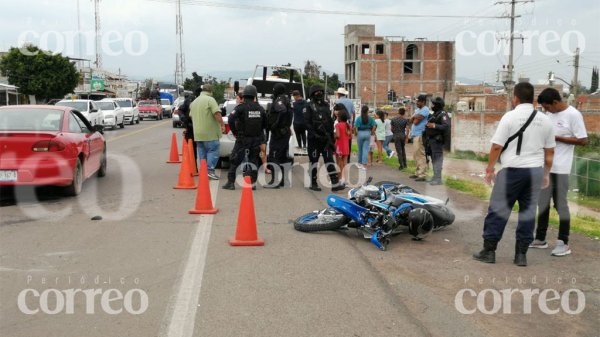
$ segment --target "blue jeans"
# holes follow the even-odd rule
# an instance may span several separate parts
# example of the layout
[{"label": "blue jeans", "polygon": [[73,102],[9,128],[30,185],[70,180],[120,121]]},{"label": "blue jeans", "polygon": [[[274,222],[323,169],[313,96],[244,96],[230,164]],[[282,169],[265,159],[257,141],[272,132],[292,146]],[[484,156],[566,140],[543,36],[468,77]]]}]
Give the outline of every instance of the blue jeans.
[{"label": "blue jeans", "polygon": [[388,135],[390,136],[386,136],[383,145],[383,147],[386,152],[387,156],[389,157],[392,151],[389,145],[393,138],[393,135]]},{"label": "blue jeans", "polygon": [[369,151],[371,134],[371,130],[370,129],[366,130],[359,130],[357,134],[358,156],[358,160],[360,164],[366,165],[368,162],[368,155]]},{"label": "blue jeans", "polygon": [[483,239],[493,241],[500,241],[514,205],[518,200],[519,206],[518,220],[516,232],[516,240],[528,244],[533,241],[534,235],[535,220],[539,196],[542,184],[544,172],[542,167],[535,168],[504,168],[499,171],[496,177],[496,181],[493,188],[487,215],[484,221],[484,228]]},{"label": "blue jeans", "polygon": [[196,141],[197,147],[197,152],[198,160],[200,161],[204,159],[207,161],[208,172],[213,174],[219,159],[219,155],[220,143],[218,139],[213,141]]}]

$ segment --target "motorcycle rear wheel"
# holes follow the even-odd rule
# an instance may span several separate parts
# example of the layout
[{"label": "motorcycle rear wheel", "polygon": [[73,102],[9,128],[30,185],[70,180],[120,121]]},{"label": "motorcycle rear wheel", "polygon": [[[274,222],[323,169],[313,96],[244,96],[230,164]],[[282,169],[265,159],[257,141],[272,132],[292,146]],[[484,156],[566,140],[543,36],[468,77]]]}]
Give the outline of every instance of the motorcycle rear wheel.
[{"label": "motorcycle rear wheel", "polygon": [[344,225],[348,222],[348,218],[344,215],[331,208],[328,208],[320,211],[308,213],[297,218],[294,222],[294,228],[299,231],[305,232],[336,230]]}]

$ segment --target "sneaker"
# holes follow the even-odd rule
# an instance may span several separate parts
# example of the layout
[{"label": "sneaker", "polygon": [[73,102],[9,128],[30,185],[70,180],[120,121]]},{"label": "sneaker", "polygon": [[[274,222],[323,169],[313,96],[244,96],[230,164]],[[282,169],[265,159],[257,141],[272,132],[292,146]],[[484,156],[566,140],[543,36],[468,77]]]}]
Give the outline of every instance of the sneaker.
[{"label": "sneaker", "polygon": [[548,248],[548,245],[546,241],[537,240],[536,238],[529,246],[529,248],[534,248],[543,249]]},{"label": "sneaker", "polygon": [[416,181],[422,182],[426,181],[426,178],[425,177],[419,177],[414,180]]},{"label": "sneaker", "polygon": [[356,164],[357,168],[361,170],[366,170],[365,166],[359,163],[360,164]]},{"label": "sneaker", "polygon": [[395,156],[396,152],[392,150],[389,155],[388,157],[390,158]]},{"label": "sneaker", "polygon": [[332,192],[335,192],[340,191],[346,189],[346,186],[344,184],[340,183],[338,183],[338,184],[332,187]]},{"label": "sneaker", "polygon": [[229,190],[235,190],[235,184],[232,182],[227,182],[223,187],[222,185],[222,189]]},{"label": "sneaker", "polygon": [[409,178],[414,179],[419,178],[419,176],[415,175],[410,175]]},{"label": "sneaker", "polygon": [[441,185],[443,184],[441,180],[431,180],[429,183],[429,185],[435,186],[437,185]]},{"label": "sneaker", "polygon": [[557,240],[557,241],[556,245],[551,254],[553,256],[565,256],[571,254],[571,251],[569,246],[565,244],[562,240]]},{"label": "sneaker", "polygon": [[209,172],[208,175],[209,179],[214,180],[219,180],[219,176],[218,176],[213,172]]}]

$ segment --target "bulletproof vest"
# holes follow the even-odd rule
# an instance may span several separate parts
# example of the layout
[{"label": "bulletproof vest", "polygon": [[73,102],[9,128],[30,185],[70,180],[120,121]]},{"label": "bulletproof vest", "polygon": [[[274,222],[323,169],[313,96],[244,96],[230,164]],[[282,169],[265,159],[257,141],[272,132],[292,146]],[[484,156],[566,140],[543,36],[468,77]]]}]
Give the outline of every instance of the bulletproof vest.
[{"label": "bulletproof vest", "polygon": [[320,104],[318,105],[311,101],[310,105],[313,111],[312,118],[312,123],[315,130],[325,129],[331,118],[331,112],[328,105],[324,104]]},{"label": "bulletproof vest", "polygon": [[258,103],[254,102],[247,103],[242,103],[236,113],[238,114],[238,120],[243,122],[236,125],[238,128],[238,132],[241,137],[258,137],[263,135],[262,127],[263,125],[263,112],[262,108]]},{"label": "bulletproof vest", "polygon": [[283,127],[289,127],[292,121],[293,115],[289,101],[285,95],[280,95],[271,105],[269,109],[269,114],[268,112],[267,121],[268,127],[271,131],[277,121],[279,113],[275,109],[281,102],[285,107],[288,113],[287,118],[283,123]]},{"label": "bulletproof vest", "polygon": [[[428,122],[434,123],[438,125],[444,124],[444,117],[446,117],[446,112],[442,111],[438,112],[436,112],[429,117]],[[431,136],[443,135],[445,131],[431,128],[426,128],[426,134],[428,137]]]}]

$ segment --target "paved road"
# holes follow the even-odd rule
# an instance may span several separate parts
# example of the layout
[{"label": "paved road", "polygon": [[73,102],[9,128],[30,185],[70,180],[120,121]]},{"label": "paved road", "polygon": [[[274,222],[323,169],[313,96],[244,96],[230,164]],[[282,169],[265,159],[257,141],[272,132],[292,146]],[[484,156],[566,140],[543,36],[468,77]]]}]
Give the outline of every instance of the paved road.
[{"label": "paved road", "polygon": [[[418,243],[403,235],[394,238],[387,252],[380,252],[353,231],[311,234],[295,232],[290,222],[300,214],[323,207],[328,191],[313,192],[303,188],[303,167],[294,167],[292,188],[279,190],[258,189],[254,194],[259,235],[266,243],[264,247],[230,247],[226,241],[234,234],[241,192],[218,189],[225,181],[211,183],[212,196],[219,213],[213,216],[193,216],[186,213],[194,204],[195,190],[173,190],[177,177],[178,165],[166,164],[172,127],[168,121],[148,122],[107,133],[109,150],[109,173],[105,178],[86,181],[83,194],[77,198],[61,198],[54,189],[41,189],[36,197],[19,190],[16,196],[1,195],[0,206],[0,336],[424,336],[554,336],[596,336],[600,330],[599,242],[573,234],[574,255],[563,259],[551,258],[548,250],[529,253],[530,267],[520,269],[512,264],[514,221],[509,224],[505,237],[499,248],[497,265],[483,265],[470,259],[471,252],[479,249],[484,204],[474,198],[438,187],[415,183],[391,168],[376,166],[368,172],[379,180],[395,180],[411,184],[421,191],[443,199],[448,198],[458,217],[454,225]],[[574,289],[582,293],[586,302],[580,314],[567,314],[558,300],[550,301],[548,307],[560,310],[555,314],[544,313],[535,294],[529,315],[521,293],[512,294],[512,301],[494,301],[494,295],[506,289],[546,291],[550,299],[555,289],[560,296],[570,295],[567,310],[575,311],[579,304]],[[460,314],[454,300],[460,289],[471,289],[482,298],[481,309],[471,314]],[[464,298],[465,310],[477,309],[475,298],[469,291]],[[85,293],[74,293],[68,289],[82,289]],[[33,315],[22,311],[41,309]],[[93,221],[91,217],[101,215],[103,220]],[[19,309],[19,293],[25,295]],[[498,313],[484,314],[495,309]]]}]

